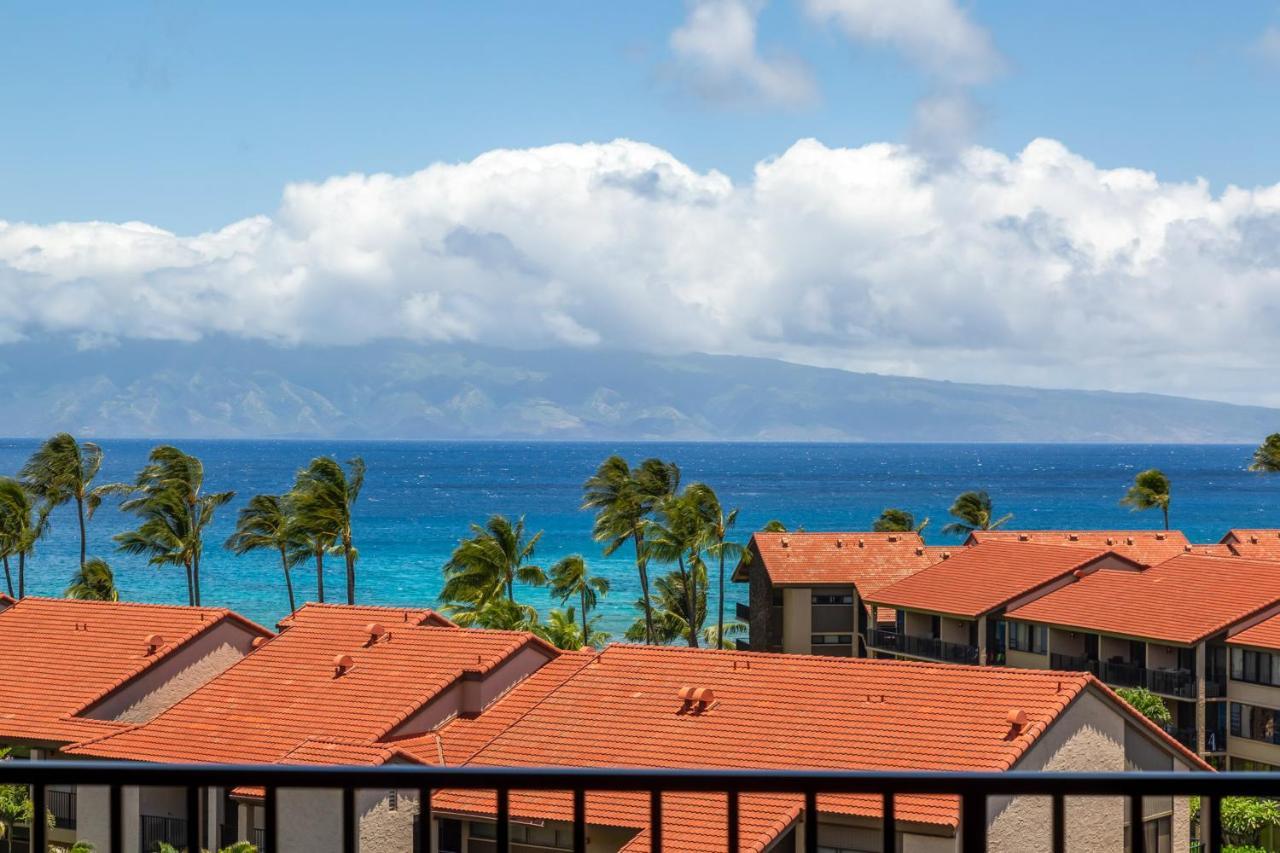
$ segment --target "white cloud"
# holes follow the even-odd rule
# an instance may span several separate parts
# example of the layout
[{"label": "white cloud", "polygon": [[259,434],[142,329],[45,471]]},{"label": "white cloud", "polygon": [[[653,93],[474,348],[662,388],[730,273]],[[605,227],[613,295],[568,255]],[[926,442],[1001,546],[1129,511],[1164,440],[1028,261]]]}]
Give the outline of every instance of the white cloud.
[{"label": "white cloud", "polygon": [[792,106],[812,102],[817,95],[810,73],[799,61],[783,56],[763,57],[757,43],[757,23],[765,0],[692,0],[687,20],[670,35],[669,43],[678,63],[679,74],[697,95],[711,101],[742,105],[761,104]]},{"label": "white cloud", "polygon": [[811,363],[963,380],[1148,390],[1280,403],[1273,372],[1280,357],[1280,185],[1213,194],[1205,182],[1168,183],[1143,170],[1101,168],[1050,140],[1036,140],[1014,156],[975,146],[962,151],[950,169],[937,170],[913,148],[882,143],[844,150],[803,139],[738,185],[719,173],[694,171],[664,150],[632,141],[493,151],[464,164],[436,164],[409,176],[352,175],[287,187],[280,210],[191,237],[136,223],[0,224],[0,341],[43,332],[64,333],[95,344],[123,337],[191,339],[214,332],[284,341],[356,342],[388,337],[523,347],[606,345],[652,351],[696,350],[782,357]]},{"label": "white cloud", "polygon": [[1270,25],[1265,30],[1254,45],[1254,52],[1264,61],[1280,67],[1280,26]]},{"label": "white cloud", "polygon": [[912,139],[935,155],[955,155],[972,137],[982,113],[972,100],[972,87],[989,82],[1003,70],[1005,63],[989,32],[972,21],[967,13],[950,0],[803,0],[805,11],[814,20],[836,26],[847,38],[859,43],[885,45],[897,51],[927,77],[932,90],[916,106]]}]

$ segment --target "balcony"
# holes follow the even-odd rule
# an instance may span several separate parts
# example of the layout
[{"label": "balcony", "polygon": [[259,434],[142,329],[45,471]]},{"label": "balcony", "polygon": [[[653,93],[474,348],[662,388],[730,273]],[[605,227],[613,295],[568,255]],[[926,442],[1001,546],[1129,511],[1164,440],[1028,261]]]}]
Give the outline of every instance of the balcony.
[{"label": "balcony", "polygon": [[58,790],[48,790],[47,795],[47,804],[49,813],[53,816],[55,828],[72,830],[76,829],[76,795],[74,791]]},{"label": "balcony", "polygon": [[164,844],[180,849],[187,845],[188,823],[186,819],[167,816],[144,815],[140,815],[140,853],[152,853]]},{"label": "balcony", "polygon": [[1050,668],[1054,670],[1086,672],[1097,674],[1097,668],[1098,662],[1082,656],[1067,655],[1056,653],[1050,653]]},{"label": "balcony", "polygon": [[872,632],[872,645],[876,650],[951,663],[977,665],[979,661],[978,648],[971,645],[953,643],[937,639],[901,634],[897,632],[878,629]]},{"label": "balcony", "polygon": [[[391,765],[358,768],[288,765],[163,765],[97,761],[0,762],[0,784],[31,785],[35,812],[49,808],[48,785],[107,785],[110,849],[122,850],[123,788],[134,785],[175,787],[185,791],[189,813],[197,813],[202,787],[262,786],[266,825],[251,837],[261,850],[278,850],[279,789],[324,789],[341,791],[341,833],[325,848],[351,853],[357,848],[356,790],[416,789],[427,821],[431,818],[433,792],[442,789],[496,792],[492,850],[509,853],[516,839],[510,819],[511,791],[555,791],[571,793],[567,839],[575,853],[587,851],[586,792],[649,792],[649,849],[662,850],[664,795],[671,793],[712,793],[724,795],[723,824],[730,850],[740,850],[739,802],[742,794],[793,794],[803,807],[798,822],[803,828],[803,853],[818,853],[819,795],[856,794],[878,796],[885,805],[884,818],[875,829],[884,850],[897,850],[898,834],[892,806],[895,797],[905,795],[950,795],[959,797],[958,851],[970,853],[987,850],[988,797],[1043,796],[1052,803],[1046,829],[1054,853],[1066,850],[1066,796],[1099,796],[1125,799],[1130,824],[1142,823],[1142,797],[1202,796],[1202,839],[1206,853],[1220,851],[1221,799],[1229,795],[1280,798],[1280,774],[1155,772],[1129,773],[1075,773],[989,772],[979,773],[811,771],[659,770],[594,768],[500,768]],[[149,815],[153,837],[164,836],[177,847],[198,851],[203,845],[201,822]],[[33,850],[47,849],[49,827],[39,820],[31,828]],[[432,853],[431,833],[418,833],[417,851]],[[1148,853],[1146,840],[1140,832],[1131,840],[1133,853]]]},{"label": "balcony", "polygon": [[749,624],[751,611],[749,605],[741,602],[737,602],[735,611],[737,620]]},{"label": "balcony", "polygon": [[1155,693],[1187,699],[1195,699],[1197,694],[1196,677],[1190,672],[1185,670],[1175,671],[1155,670],[1129,663],[1100,662],[1098,666],[1097,674],[1100,679],[1108,684],[1126,687],[1143,687]]}]

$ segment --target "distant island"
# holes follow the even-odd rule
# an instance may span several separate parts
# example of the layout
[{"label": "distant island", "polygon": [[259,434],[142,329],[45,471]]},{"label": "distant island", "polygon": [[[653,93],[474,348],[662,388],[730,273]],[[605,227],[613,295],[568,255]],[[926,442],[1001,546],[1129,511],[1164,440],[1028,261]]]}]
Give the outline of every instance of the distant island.
[{"label": "distant island", "polygon": [[768,359],[698,354],[659,355],[609,350],[515,350],[388,341],[352,346],[325,345],[281,346],[224,336],[195,342],[131,341],[86,350],[61,337],[0,345],[0,404],[5,414],[0,434],[19,438],[66,430],[86,437],[439,439],[664,440],[1250,443],[1280,428],[1280,410],[1158,395],[965,384],[817,368]]}]

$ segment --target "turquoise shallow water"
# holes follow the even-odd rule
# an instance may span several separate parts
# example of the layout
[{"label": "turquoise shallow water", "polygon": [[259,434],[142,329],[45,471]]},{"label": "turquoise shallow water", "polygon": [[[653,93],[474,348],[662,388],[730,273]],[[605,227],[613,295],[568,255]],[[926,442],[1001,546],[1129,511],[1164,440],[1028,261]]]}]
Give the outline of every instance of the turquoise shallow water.
[{"label": "turquoise shallow water", "polygon": [[[296,469],[318,454],[363,455],[369,467],[367,485],[357,509],[358,592],[361,602],[435,606],[444,561],[467,527],[493,513],[524,514],[531,529],[546,531],[537,555],[543,566],[568,553],[583,553],[615,586],[601,608],[605,628],[619,635],[631,621],[638,590],[627,555],[606,559],[590,537],[591,515],[578,509],[582,482],[605,456],[617,451],[634,460],[653,455],[678,461],[686,482],[701,479],[715,487],[726,505],[741,507],[742,538],[772,517],[810,530],[867,528],[883,506],[900,506],[935,519],[925,538],[937,543],[957,540],[940,534],[947,506],[958,491],[988,488],[1001,512],[1015,512],[1014,527],[1156,527],[1160,522],[1156,513],[1134,514],[1116,503],[1138,469],[1161,466],[1174,480],[1173,523],[1196,541],[1214,541],[1229,527],[1280,526],[1280,479],[1246,472],[1250,446],[765,444],[717,443],[513,443],[277,441],[183,441],[180,447],[203,458],[210,490],[236,489],[238,499],[220,515],[208,540],[203,582],[205,603],[228,606],[269,625],[288,610],[278,566],[267,554],[235,558],[221,548],[240,504],[253,494],[286,490]],[[106,557],[115,569],[123,595],[133,601],[184,602],[185,582],[181,571],[150,569],[143,560],[115,554],[111,536],[129,525],[130,519],[108,505],[90,523],[90,553]],[[39,594],[59,594],[73,570],[78,542],[73,508],[56,510],[53,529],[30,566],[29,591]],[[132,479],[154,441],[109,440],[101,481]],[[0,440],[0,473],[13,474],[38,443],[31,440]],[[314,572],[304,569],[294,575],[300,598],[314,598]],[[325,585],[330,594],[342,591],[340,560],[333,560]],[[543,611],[553,605],[541,590],[529,590],[523,597]]]}]

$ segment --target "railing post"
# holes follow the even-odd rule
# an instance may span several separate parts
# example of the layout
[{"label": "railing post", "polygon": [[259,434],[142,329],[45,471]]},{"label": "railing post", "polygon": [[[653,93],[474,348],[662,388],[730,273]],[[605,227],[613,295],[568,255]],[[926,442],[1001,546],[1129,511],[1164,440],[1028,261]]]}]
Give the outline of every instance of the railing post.
[{"label": "railing post", "polygon": [[1203,853],[1220,853],[1221,847],[1221,797],[1206,798],[1202,796],[1201,803],[1202,831],[1203,839]]},{"label": "railing post", "polygon": [[355,790],[349,786],[345,786],[342,790],[342,838],[341,842],[343,853],[355,853],[356,844]]},{"label": "railing post", "polygon": [[805,792],[804,805],[804,847],[805,853],[818,853],[818,813],[816,792],[811,789]]},{"label": "railing post", "polygon": [[432,791],[429,787],[420,787],[419,792],[419,798],[420,850],[414,853],[434,853]]},{"label": "railing post", "polygon": [[585,803],[585,789],[578,788],[573,791],[573,853],[586,853],[586,826]]},{"label": "railing post", "polygon": [[509,803],[509,789],[500,787],[497,791],[496,838],[496,853],[510,853],[510,826]]},{"label": "railing post", "polygon": [[279,850],[278,839],[277,802],[277,790],[275,786],[267,786],[265,790],[264,803],[264,842],[265,850],[258,853],[275,853]]},{"label": "railing post", "polygon": [[187,818],[186,825],[186,842],[188,851],[200,851],[203,846],[201,840],[199,811],[199,787],[192,785],[188,785],[185,790]]},{"label": "railing post", "polygon": [[1133,853],[1145,853],[1145,842],[1143,798],[1141,794],[1133,794],[1128,797],[1129,819],[1131,836],[1129,850]]},{"label": "railing post", "polygon": [[109,817],[108,821],[111,853],[124,853],[123,845],[122,808],[122,790],[120,784],[112,784],[109,789]]},{"label": "railing post", "polygon": [[882,853],[897,853],[896,834],[895,803],[893,791],[886,791],[882,797]]},{"label": "railing post", "polygon": [[986,819],[987,804],[985,792],[970,789],[962,794],[962,811],[961,820],[962,842],[961,848],[964,853],[986,853],[986,834],[987,830]]},{"label": "railing post", "polygon": [[47,849],[47,832],[48,826],[46,818],[46,790],[43,784],[38,783],[33,786],[33,815],[31,825],[32,853],[44,853]]},{"label": "railing post", "polygon": [[1052,848],[1053,853],[1065,853],[1066,846],[1065,809],[1065,797],[1061,794],[1055,794],[1052,798],[1051,811]]},{"label": "railing post", "polygon": [[740,820],[739,813],[739,792],[735,789],[730,789],[727,793],[727,850],[731,853],[739,853],[740,846],[739,833],[739,824]]},{"label": "railing post", "polygon": [[663,825],[662,794],[661,790],[655,789],[650,792],[650,843],[651,853],[661,853],[663,845]]}]

